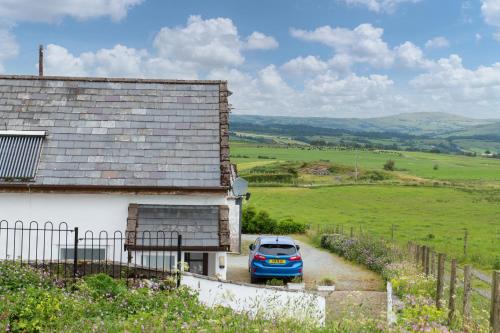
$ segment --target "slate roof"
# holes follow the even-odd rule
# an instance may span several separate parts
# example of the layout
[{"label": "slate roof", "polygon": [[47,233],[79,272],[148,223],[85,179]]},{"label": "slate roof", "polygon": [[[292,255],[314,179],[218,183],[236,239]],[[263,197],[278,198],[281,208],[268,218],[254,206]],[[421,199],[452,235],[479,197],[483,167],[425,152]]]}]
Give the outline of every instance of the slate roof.
[{"label": "slate roof", "polygon": [[49,185],[153,186],[180,187],[222,187],[221,167],[225,162],[221,156],[221,141],[227,141],[221,127],[221,108],[220,93],[227,94],[225,81],[184,81],[115,79],[11,76],[0,76],[0,130],[46,131],[34,184]]}]

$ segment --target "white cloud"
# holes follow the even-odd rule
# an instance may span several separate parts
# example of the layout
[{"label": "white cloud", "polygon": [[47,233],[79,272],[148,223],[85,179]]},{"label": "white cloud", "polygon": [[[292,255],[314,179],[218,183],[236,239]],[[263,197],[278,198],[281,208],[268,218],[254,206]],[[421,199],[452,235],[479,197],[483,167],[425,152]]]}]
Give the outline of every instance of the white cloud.
[{"label": "white cloud", "polygon": [[475,36],[475,38],[476,42],[480,42],[481,41],[483,37],[480,33],[476,33]]},{"label": "white cloud", "polygon": [[422,0],[341,0],[349,5],[360,6],[365,7],[370,10],[378,13],[380,12],[393,13],[400,4],[407,3],[416,3]]},{"label": "white cloud", "polygon": [[5,70],[3,63],[4,61],[16,56],[19,51],[19,47],[16,41],[14,36],[11,34],[9,26],[5,26],[0,24],[0,73],[3,73]]},{"label": "white cloud", "polygon": [[279,43],[276,41],[274,37],[265,35],[265,34],[255,31],[247,38],[247,42],[246,43],[245,48],[250,49],[257,49],[262,50],[275,49],[279,47]]},{"label": "white cloud", "polygon": [[151,57],[147,51],[130,48],[119,44],[110,49],[101,49],[95,52],[86,52],[76,56],[72,54],[64,47],[58,45],[48,44],[45,56],[45,74],[50,75],[87,76],[112,77],[138,77],[161,78],[190,79],[194,79],[198,78],[197,67],[192,63],[158,57]]},{"label": "white cloud", "polygon": [[184,61],[196,63],[203,67],[232,66],[242,65],[245,59],[241,53],[242,45],[237,29],[230,18],[219,18],[203,20],[200,16],[190,16],[186,26],[172,28],[166,27],[162,28],[155,38],[154,45],[161,57],[168,58],[182,59]]},{"label": "white cloud", "polygon": [[82,20],[98,17],[102,17],[109,16],[113,21],[118,21],[126,17],[127,12],[130,8],[143,2],[143,0],[46,0],[42,1],[38,0],[2,0],[0,3],[0,17],[8,20],[12,22],[24,21],[45,22],[53,22],[61,19],[66,16]]},{"label": "white cloud", "polygon": [[437,37],[436,37],[427,41],[425,45],[426,48],[447,48],[450,46],[450,42],[445,37],[439,36]]},{"label": "white cloud", "polygon": [[291,36],[305,41],[318,42],[331,47],[337,53],[333,58],[339,57],[347,65],[357,63],[367,63],[375,67],[388,67],[392,65],[394,61],[393,55],[387,44],[382,39],[383,29],[374,27],[370,24],[364,23],[352,30],[344,28],[333,28],[329,26],[323,26],[311,31],[296,29],[291,29]]},{"label": "white cloud", "polygon": [[84,61],[80,57],[76,57],[70,53],[63,47],[53,44],[49,44],[46,48],[44,58],[44,70],[45,74],[52,75],[80,76],[87,76],[88,74],[85,68],[86,67]]},{"label": "white cloud", "polygon": [[395,57],[399,64],[400,64],[404,67],[413,68],[427,68],[432,66],[433,62],[425,58],[425,57],[421,49],[412,43],[410,42],[405,42],[399,46],[394,49]]},{"label": "white cloud", "polygon": [[500,28],[500,1],[496,0],[481,0],[482,4],[481,7],[481,11],[487,24],[491,25],[495,27]]},{"label": "white cloud", "polygon": [[280,67],[286,72],[293,75],[307,75],[316,74],[327,70],[329,66],[326,62],[322,61],[319,57],[311,55],[304,57],[301,56],[290,60]]},{"label": "white cloud", "polygon": [[[114,21],[118,21],[126,17],[127,12],[130,8],[143,2],[145,0],[46,0],[42,1],[38,0],[0,0],[0,73],[4,71],[4,67],[3,63],[7,60],[16,56],[19,52],[19,46],[11,32],[11,28],[22,21],[51,23],[60,20],[65,17],[71,17],[80,20],[84,20],[99,17],[109,17]],[[73,74],[82,75],[83,69],[77,63],[81,61],[70,54],[63,48],[52,47],[51,54],[55,57],[65,61],[57,71],[61,74],[66,74],[61,68],[67,65]]]},{"label": "white cloud", "polygon": [[[347,70],[355,64],[358,63],[368,64],[376,68],[389,68],[396,64],[404,67],[415,68],[425,68],[432,64],[430,60],[426,59],[421,49],[412,43],[408,41],[394,48],[390,48],[388,44],[382,39],[384,30],[366,23],[360,25],[352,30],[344,28],[333,28],[329,26],[323,26],[311,31],[296,29],[291,30],[292,36],[305,41],[318,42],[333,48],[334,53],[333,57],[328,61],[328,65],[338,71]],[[295,65],[295,67],[304,62],[304,59],[299,59],[286,66],[289,67]]]},{"label": "white cloud", "polygon": [[500,63],[496,63],[491,66],[481,66],[474,70],[463,67],[462,59],[457,55],[452,55],[448,58],[440,59],[431,69],[428,73],[422,74],[413,79],[410,83],[422,97],[422,100],[428,100],[434,109],[466,115],[482,117],[498,117],[498,109],[500,109]]},{"label": "white cloud", "polygon": [[218,68],[235,67],[242,65],[245,60],[241,52],[244,47],[236,27],[230,19],[224,18],[209,19],[205,20],[198,16],[190,16],[185,26],[171,27],[164,27],[155,35],[152,52],[131,48],[119,44],[110,49],[101,49],[94,52],[86,52],[79,55],[74,55],[61,46],[49,45],[46,57],[46,73],[50,75],[70,73],[74,75],[117,76],[171,78],[181,78],[188,79],[197,78],[200,73],[205,73]]},{"label": "white cloud", "polygon": [[286,83],[275,66],[271,65],[261,70],[254,76],[235,69],[211,71],[209,78],[213,79],[227,79],[230,88],[234,93],[231,97],[231,102],[234,107],[234,112],[241,114],[256,114],[302,116],[328,116],[332,117],[341,116],[345,117],[354,116],[368,116],[385,113],[387,108],[394,109],[391,105],[398,97],[393,91],[393,81],[386,76],[378,75],[360,76],[353,74],[342,76],[331,71],[327,71],[323,73],[305,81],[303,88],[293,88]]}]

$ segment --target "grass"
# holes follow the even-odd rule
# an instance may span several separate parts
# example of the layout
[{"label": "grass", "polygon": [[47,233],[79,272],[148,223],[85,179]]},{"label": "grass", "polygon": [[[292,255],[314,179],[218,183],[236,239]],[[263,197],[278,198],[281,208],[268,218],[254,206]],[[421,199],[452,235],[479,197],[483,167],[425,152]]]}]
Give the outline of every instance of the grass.
[{"label": "grass", "polygon": [[[467,156],[412,152],[374,151],[360,150],[362,151],[329,149],[320,149],[309,147],[302,148],[251,144],[235,142],[231,144],[232,156],[246,156],[246,158],[238,157],[232,159],[233,163],[237,163],[241,170],[278,161],[313,161],[328,160],[334,163],[350,166],[354,166],[357,157],[359,167],[374,170],[381,170],[385,162],[390,159],[395,160],[396,168],[400,173],[428,179],[452,181],[477,181],[482,182],[486,181],[500,183],[500,160],[481,157],[471,157]],[[275,160],[262,159],[258,157],[266,156]],[[438,165],[438,170],[434,170],[434,165]]]},{"label": "grass", "polygon": [[[249,204],[268,211],[273,218],[291,217],[296,221],[312,225],[336,225],[343,224],[346,233],[352,225],[356,233],[362,231],[385,237],[390,237],[392,225],[395,225],[395,240],[404,244],[409,240],[425,243],[456,257],[462,262],[472,262],[484,269],[491,269],[496,256],[500,256],[500,222],[498,218],[500,202],[500,191],[470,191],[452,188],[407,186],[371,185],[357,185],[355,186],[336,186],[315,188],[265,187],[251,187],[252,198]],[[463,256],[464,228],[469,229],[468,257]]]},{"label": "grass", "polygon": [[[484,270],[491,270],[500,254],[500,222],[498,218],[500,203],[500,160],[480,157],[412,152],[325,149],[260,145],[232,142],[232,153],[237,164],[241,174],[250,174],[257,170],[271,170],[280,165],[308,162],[330,163],[352,169],[357,157],[359,170],[363,172],[380,172],[388,159],[395,160],[396,171],[387,173],[393,177],[382,181],[352,181],[352,172],[345,172],[340,181],[338,175],[320,176],[300,172],[294,184],[282,184],[278,187],[270,187],[263,184],[253,184],[251,204],[270,213],[272,218],[279,219],[290,217],[299,222],[313,225],[344,225],[344,230],[349,230],[351,226],[358,232],[361,227],[363,231],[390,238],[392,225],[395,225],[395,240],[404,243],[410,240],[430,245],[439,251],[443,251],[463,262],[469,262]],[[465,228],[469,233],[467,256],[463,253]],[[307,183],[314,184],[315,188],[303,186]]]},{"label": "grass", "polygon": [[321,332],[337,333],[360,332],[382,332],[384,328],[376,329],[378,322],[370,321],[344,321],[322,328],[317,327],[310,323],[300,323],[294,320],[277,318],[271,321],[261,318],[251,318],[244,314],[235,313],[231,309],[219,306],[210,308],[200,303],[196,294],[188,288],[170,289],[170,284],[163,281],[135,281],[135,285],[127,286],[124,280],[115,280],[103,274],[87,277],[67,286],[61,281],[53,280],[45,274],[29,267],[10,262],[0,262],[0,327],[0,331],[9,332],[168,332],[277,332]]}]

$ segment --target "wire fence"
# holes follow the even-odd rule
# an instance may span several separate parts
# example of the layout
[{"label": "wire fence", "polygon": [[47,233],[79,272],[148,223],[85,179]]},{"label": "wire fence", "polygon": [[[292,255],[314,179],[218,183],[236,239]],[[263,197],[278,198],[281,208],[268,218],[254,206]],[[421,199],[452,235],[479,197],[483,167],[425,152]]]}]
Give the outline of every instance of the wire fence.
[{"label": "wire fence", "polygon": [[26,224],[21,221],[17,221],[12,224],[5,220],[0,220],[0,261],[10,261],[17,262],[22,265],[28,265],[45,270],[49,274],[58,278],[73,279],[90,274],[104,273],[116,278],[162,278],[175,276],[179,286],[180,282],[180,270],[182,250],[182,235],[175,231],[105,231],[81,230],[77,227],[71,229],[66,222],[59,223],[56,227],[51,221],[40,224],[35,220]]}]

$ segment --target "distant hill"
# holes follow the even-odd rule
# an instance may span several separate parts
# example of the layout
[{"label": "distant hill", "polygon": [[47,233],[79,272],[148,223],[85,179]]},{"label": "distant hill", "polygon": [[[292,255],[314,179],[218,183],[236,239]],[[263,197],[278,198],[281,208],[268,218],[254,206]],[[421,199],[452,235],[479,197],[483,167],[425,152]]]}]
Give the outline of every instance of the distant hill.
[{"label": "distant hill", "polygon": [[430,113],[414,113],[383,117],[362,119],[358,118],[284,117],[252,115],[231,115],[231,134],[233,138],[264,143],[269,142],[280,143],[293,141],[318,146],[337,146],[357,148],[421,151],[466,154],[481,154],[487,151],[500,154],[500,120],[479,120],[443,113]]},{"label": "distant hill", "polygon": [[498,122],[487,124],[468,127],[462,130],[450,132],[443,134],[443,136],[450,137],[480,137],[487,138],[487,137],[500,139],[500,120]]},{"label": "distant hill", "polygon": [[411,113],[392,116],[373,118],[334,118],[312,117],[285,117],[271,116],[249,115],[231,115],[231,123],[245,123],[269,127],[275,125],[303,125],[320,128],[339,129],[347,130],[355,132],[394,132],[413,135],[435,135],[448,133],[462,131],[474,126],[489,125],[494,121],[474,119],[443,113],[438,113],[429,112],[425,113]]}]

